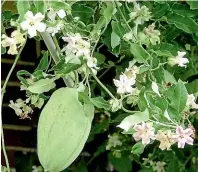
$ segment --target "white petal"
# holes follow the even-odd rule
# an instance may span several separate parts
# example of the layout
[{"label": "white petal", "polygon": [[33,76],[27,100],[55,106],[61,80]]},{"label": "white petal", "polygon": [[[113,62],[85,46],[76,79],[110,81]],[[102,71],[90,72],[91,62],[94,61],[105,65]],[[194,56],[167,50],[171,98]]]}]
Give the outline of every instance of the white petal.
[{"label": "white petal", "polygon": [[36,28],[32,27],[29,27],[28,29],[28,33],[30,37],[31,38],[37,35]]},{"label": "white petal", "polygon": [[113,79],[113,81],[116,87],[120,87],[122,85],[120,81],[115,79]]},{"label": "white petal", "polygon": [[44,15],[43,14],[39,12],[40,13],[37,13],[34,17],[35,21],[39,22],[43,20],[44,19]]},{"label": "white petal", "polygon": [[53,9],[49,11],[47,15],[48,15],[49,19],[54,20],[55,20],[56,14],[56,13]]},{"label": "white petal", "polygon": [[30,26],[28,21],[24,21],[20,23],[21,28],[24,30],[28,30],[29,27],[32,27]]},{"label": "white petal", "polygon": [[160,95],[157,83],[153,82],[152,83],[152,90],[160,97],[162,96]]},{"label": "white petal", "polygon": [[187,52],[182,52],[178,51],[177,53],[179,54],[176,56],[182,58],[186,53]]},{"label": "white petal", "polygon": [[36,30],[40,32],[44,32],[46,29],[46,25],[44,23],[40,22],[41,23],[36,24],[35,29],[36,27]]},{"label": "white petal", "polygon": [[63,19],[66,15],[65,11],[62,9],[57,12],[57,13],[60,18]]},{"label": "white petal", "polygon": [[185,140],[183,139],[181,139],[178,143],[178,148],[184,148],[185,144]]},{"label": "white petal", "polygon": [[33,18],[34,17],[32,12],[31,11],[27,11],[25,15],[25,19],[28,20],[32,20]]}]

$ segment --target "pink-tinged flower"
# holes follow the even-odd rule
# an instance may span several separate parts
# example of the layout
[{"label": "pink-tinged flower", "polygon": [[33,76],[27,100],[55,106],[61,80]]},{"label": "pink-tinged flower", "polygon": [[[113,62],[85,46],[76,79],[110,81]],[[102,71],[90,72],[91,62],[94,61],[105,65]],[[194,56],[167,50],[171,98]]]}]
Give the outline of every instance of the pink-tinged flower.
[{"label": "pink-tinged flower", "polygon": [[135,79],[133,78],[129,78],[124,74],[120,75],[120,76],[119,80],[115,80],[115,78],[113,81],[115,85],[117,88],[117,92],[118,94],[131,93],[133,90],[132,85],[136,84],[135,83]]},{"label": "pink-tinged flower", "polygon": [[184,148],[184,147],[186,143],[190,145],[193,145],[193,141],[194,141],[192,137],[191,137],[194,133],[192,129],[190,128],[184,129],[180,126],[179,125],[176,129],[176,133],[174,137],[173,135],[174,140],[177,142],[178,142],[178,148]]},{"label": "pink-tinged flower", "polygon": [[154,132],[155,130],[152,126],[153,124],[152,123],[148,123],[142,122],[142,124],[140,125],[135,125],[133,129],[136,131],[133,135],[134,139],[137,141],[141,140],[142,138],[142,144],[146,145],[150,143],[151,139],[154,140],[155,140],[155,136]]}]

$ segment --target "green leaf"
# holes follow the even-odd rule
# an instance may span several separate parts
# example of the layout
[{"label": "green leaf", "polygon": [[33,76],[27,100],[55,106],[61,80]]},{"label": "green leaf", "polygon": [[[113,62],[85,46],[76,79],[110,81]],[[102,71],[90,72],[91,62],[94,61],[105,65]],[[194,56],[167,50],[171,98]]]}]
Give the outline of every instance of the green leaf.
[{"label": "green leaf", "polygon": [[97,60],[97,64],[99,65],[103,64],[106,58],[103,54],[96,52],[95,51],[93,55]]},{"label": "green leaf", "polygon": [[48,63],[48,51],[44,51],[43,54],[43,55],[42,59],[41,59],[39,64],[35,70],[35,71],[40,70],[42,71],[47,69],[49,64]]},{"label": "green leaf", "polygon": [[5,48],[1,46],[1,54],[5,54],[6,52],[6,48]]},{"label": "green leaf", "polygon": [[114,14],[115,12],[115,7],[113,3],[109,2],[106,3],[107,7],[106,6],[102,14],[106,19],[106,24],[109,23],[109,22]]},{"label": "green leaf", "polygon": [[25,78],[21,76],[23,76],[24,75],[28,77],[31,77],[32,76],[30,72],[29,74],[29,72],[24,70],[21,70],[17,72],[17,77],[25,86],[29,86]]},{"label": "green leaf", "polygon": [[170,7],[168,3],[164,3],[166,4],[157,4],[156,6],[152,11],[152,15],[153,15],[157,18],[159,18],[165,15],[165,13],[167,13],[170,9]]},{"label": "green leaf", "polygon": [[175,78],[169,71],[165,70],[164,71],[164,78],[166,83],[170,83],[168,82],[176,84],[177,82]]},{"label": "green leaf", "polygon": [[185,85],[180,80],[177,85],[174,87],[173,91],[172,95],[173,93],[173,97],[169,97],[169,98],[171,101],[171,107],[175,109],[178,114],[180,114],[184,109],[186,104],[187,98],[188,93],[187,92]]},{"label": "green leaf", "polygon": [[132,148],[131,153],[136,154],[138,155],[143,153],[144,151],[144,144],[143,146],[142,142],[139,142],[135,144]]},{"label": "green leaf", "polygon": [[132,171],[132,163],[128,156],[123,157],[119,158],[114,157],[112,154],[109,154],[108,157],[109,160],[115,169],[119,172],[128,172]]},{"label": "green leaf", "polygon": [[186,3],[190,5],[190,9],[194,10],[197,9],[198,9],[198,5],[197,1],[186,0],[188,1],[185,2],[188,2]]},{"label": "green leaf", "polygon": [[90,98],[90,100],[94,105],[95,106],[98,108],[102,108],[106,110],[109,110],[111,107],[112,106],[108,103],[110,102],[108,102],[101,97],[96,97],[94,98]]},{"label": "green leaf", "polygon": [[138,106],[141,111],[144,111],[147,107],[147,102],[144,95],[145,95],[145,88],[143,87],[140,91],[139,95]]},{"label": "green leaf", "polygon": [[46,11],[45,6],[45,5],[44,1],[40,0],[34,0],[33,2],[35,6],[35,12],[37,13],[41,12],[39,13],[45,14],[45,9]]},{"label": "green leaf", "polygon": [[190,10],[187,4],[181,4],[175,3],[175,4],[171,6],[171,11],[172,11],[177,14],[180,15],[189,17],[193,17],[198,16],[198,11],[196,10]]},{"label": "green leaf", "polygon": [[30,8],[30,6],[29,1],[17,0],[17,8],[19,15],[20,13],[19,21],[23,21],[24,20],[24,16],[26,13]]},{"label": "green leaf", "polygon": [[112,49],[113,49],[119,45],[120,44],[120,40],[121,40],[119,36],[114,32],[112,32],[111,35],[111,45]]},{"label": "green leaf", "polygon": [[142,112],[138,112],[132,115],[127,116],[118,126],[118,127],[122,128],[126,131],[127,131],[134,125],[148,120],[149,118],[149,113],[148,109],[144,109],[146,110]]},{"label": "green leaf", "polygon": [[65,63],[65,59],[61,59],[58,63],[57,65],[53,66],[54,67],[50,70],[54,70],[58,73],[56,74],[65,74],[70,73],[70,72],[75,70],[82,66],[84,62],[83,62],[81,58],[80,57],[81,63],[82,64],[70,63],[71,62]]},{"label": "green leaf", "polygon": [[167,168],[167,172],[178,172],[179,167],[180,165],[178,160],[175,156],[175,154],[172,158],[171,156],[172,159],[169,159],[169,163]]},{"label": "green leaf", "polygon": [[94,11],[93,9],[84,5],[79,4],[75,3],[76,4],[72,5],[72,10],[71,10],[73,18],[74,17],[79,17],[81,21],[83,21],[85,23],[89,22],[89,18],[90,20],[92,16],[94,12]]},{"label": "green leaf", "polygon": [[49,0],[50,4],[49,6],[53,8],[55,11],[59,11],[59,10],[63,9],[69,14],[71,14],[71,9],[69,5],[70,4],[65,3],[67,2],[57,1],[50,1]]},{"label": "green leaf", "polygon": [[150,58],[150,56],[148,52],[140,45],[139,44],[131,43],[130,46],[131,44],[130,49],[131,53],[133,54],[136,61],[140,63],[143,63]]},{"label": "green leaf", "polygon": [[167,21],[169,24],[173,24],[178,28],[184,31],[184,32],[191,33],[197,33],[198,31],[198,25],[195,21],[188,17],[180,15],[174,13],[167,16]]},{"label": "green leaf", "polygon": [[54,79],[52,79],[46,78],[48,79],[42,79],[36,82],[32,85],[28,87],[28,90],[33,93],[39,94],[45,92],[47,92],[55,87],[57,85],[54,83]]},{"label": "green leaf", "polygon": [[115,32],[118,36],[122,38],[123,36],[126,32],[125,33],[125,29],[121,24],[121,22],[113,21],[112,20],[111,24],[113,32]]}]

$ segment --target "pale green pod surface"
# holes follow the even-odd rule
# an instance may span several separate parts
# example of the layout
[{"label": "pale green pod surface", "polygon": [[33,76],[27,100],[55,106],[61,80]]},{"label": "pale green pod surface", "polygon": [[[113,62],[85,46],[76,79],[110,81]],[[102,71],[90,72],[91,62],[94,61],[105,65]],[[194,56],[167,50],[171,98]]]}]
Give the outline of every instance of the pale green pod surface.
[{"label": "pale green pod surface", "polygon": [[69,166],[78,156],[82,150],[88,137],[90,132],[92,119],[93,119],[94,111],[93,105],[88,104],[82,105],[78,100],[78,91],[74,88],[60,88],[53,93],[50,99],[42,111],[39,119],[38,128],[38,153],[39,159],[42,165],[47,171],[52,172],[58,172],[63,170]]}]

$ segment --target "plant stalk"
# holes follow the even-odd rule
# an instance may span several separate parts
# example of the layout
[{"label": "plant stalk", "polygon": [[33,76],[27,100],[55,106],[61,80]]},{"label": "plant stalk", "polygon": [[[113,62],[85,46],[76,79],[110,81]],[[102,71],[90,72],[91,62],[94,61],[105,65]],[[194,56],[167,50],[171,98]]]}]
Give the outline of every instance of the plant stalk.
[{"label": "plant stalk", "polygon": [[[6,89],[7,84],[14,69],[20,57],[22,51],[26,43],[27,39],[27,37],[25,38],[26,40],[23,45],[20,49],[18,54],[17,55],[11,68],[7,76],[3,86],[1,90],[1,108],[2,110],[2,105],[4,96]],[[10,172],[9,162],[8,159],[6,151],[5,146],[4,136],[3,127],[1,129],[1,134],[2,148],[6,164],[6,165],[8,172]],[[2,124],[3,124],[2,122],[2,118],[1,120],[1,126],[4,126]]]},{"label": "plant stalk", "polygon": [[[45,32],[41,32],[43,33],[40,33],[49,51],[51,55],[53,60],[54,60],[55,64],[57,64],[58,63],[60,59],[59,56],[58,49],[55,44],[52,38],[49,33]],[[73,85],[73,82],[71,78],[66,78],[64,77],[63,79],[65,83],[68,87],[73,87],[74,83]]]}]

